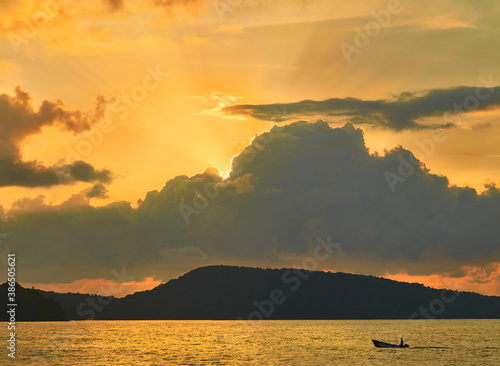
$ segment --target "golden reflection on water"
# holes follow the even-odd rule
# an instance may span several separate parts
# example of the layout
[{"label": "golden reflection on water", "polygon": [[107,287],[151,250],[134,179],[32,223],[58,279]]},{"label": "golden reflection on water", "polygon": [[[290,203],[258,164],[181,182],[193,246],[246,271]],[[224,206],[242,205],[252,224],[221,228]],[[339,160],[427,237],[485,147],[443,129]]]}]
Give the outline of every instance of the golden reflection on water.
[{"label": "golden reflection on water", "polygon": [[[273,365],[500,365],[500,320],[354,320],[304,321],[98,321],[19,323],[17,358],[15,362],[7,361],[6,352],[1,356],[2,364],[41,365]],[[371,339],[395,343],[403,336],[411,348],[405,349],[378,349],[373,346]]]}]

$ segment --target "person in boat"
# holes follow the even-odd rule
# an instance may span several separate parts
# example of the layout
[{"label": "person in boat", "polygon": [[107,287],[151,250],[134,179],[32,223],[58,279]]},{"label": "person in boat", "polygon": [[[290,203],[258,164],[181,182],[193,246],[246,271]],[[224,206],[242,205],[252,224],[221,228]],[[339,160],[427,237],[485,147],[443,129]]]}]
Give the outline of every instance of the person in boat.
[{"label": "person in boat", "polygon": [[400,346],[403,347],[404,346],[404,342],[402,337],[401,340]]}]

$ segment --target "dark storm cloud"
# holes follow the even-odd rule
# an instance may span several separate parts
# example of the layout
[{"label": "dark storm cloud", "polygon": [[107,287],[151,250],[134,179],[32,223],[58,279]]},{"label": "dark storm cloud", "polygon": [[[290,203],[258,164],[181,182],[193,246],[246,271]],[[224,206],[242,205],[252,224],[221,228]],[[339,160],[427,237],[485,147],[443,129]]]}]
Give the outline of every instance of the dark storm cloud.
[{"label": "dark storm cloud", "polygon": [[[345,261],[383,263],[386,270],[389,263],[398,263],[403,269],[418,262],[423,271],[439,270],[444,262],[457,264],[456,268],[465,263],[500,260],[500,225],[500,192],[492,183],[482,195],[473,189],[450,186],[446,177],[432,174],[407,150],[401,147],[389,151],[383,156],[369,153],[361,130],[349,123],[341,128],[332,128],[325,122],[313,123],[299,122],[284,126],[276,126],[256,139],[233,160],[233,171],[228,179],[222,180],[213,169],[191,177],[179,176],[168,181],[161,191],[150,191],[136,209],[124,201],[98,208],[76,203],[85,199],[77,195],[63,205],[47,206],[43,197],[20,200],[8,214],[8,219],[0,223],[0,232],[10,233],[5,245],[25,261],[22,273],[25,282],[46,281],[61,282],[61,270],[66,281],[109,276],[110,269],[119,270],[123,267],[137,276],[154,276],[165,279],[206,263],[251,263],[262,266],[290,264],[285,258],[309,253],[317,245],[316,238],[331,236],[333,242],[342,244],[339,250]],[[397,172],[402,159],[415,162],[413,173],[392,192],[384,175],[387,171]],[[188,225],[182,212],[190,217]]]},{"label": "dark storm cloud", "polygon": [[108,170],[104,169],[99,171],[97,170],[89,164],[82,161],[78,161],[71,164],[67,165],[67,171],[71,177],[76,181],[89,182],[97,181],[103,183],[110,183],[112,179],[112,173]]},{"label": "dark storm cloud", "polygon": [[107,198],[108,189],[102,184],[100,183],[96,183],[85,195],[89,198]]},{"label": "dark storm cloud", "polygon": [[124,0],[104,0],[104,2],[108,5],[109,9],[113,11],[118,10],[123,8],[124,4]]},{"label": "dark storm cloud", "polygon": [[[306,100],[294,103],[282,104],[252,105],[235,105],[224,108],[223,112],[232,115],[245,115],[262,120],[278,122],[288,121],[307,116],[338,117],[343,119],[347,118],[355,124],[367,124],[397,131],[455,127],[461,123],[455,114],[477,110],[484,110],[500,106],[500,86],[490,87],[491,81],[483,80],[486,87],[468,87],[464,86],[446,89],[439,89],[420,92],[404,92],[391,99],[370,101],[353,98],[334,98],[321,101]],[[426,124],[421,121],[429,117],[442,117],[442,122],[435,124]],[[285,107],[287,111],[286,115],[277,117],[276,111],[280,111]]]},{"label": "dark storm cloud", "polygon": [[0,94],[0,186],[17,186],[30,187],[51,186],[61,184],[68,184],[77,181],[109,183],[112,178],[111,172],[107,170],[97,170],[85,162],[77,162],[70,164],[48,167],[37,161],[23,161],[21,154],[21,144],[26,137],[40,133],[43,127],[54,126],[76,134],[89,130],[105,118],[107,109],[114,101],[103,96],[98,96],[89,111],[73,110],[67,110],[61,99],[55,102],[43,101],[37,111],[33,109],[31,96],[20,88],[16,87],[14,96]]}]

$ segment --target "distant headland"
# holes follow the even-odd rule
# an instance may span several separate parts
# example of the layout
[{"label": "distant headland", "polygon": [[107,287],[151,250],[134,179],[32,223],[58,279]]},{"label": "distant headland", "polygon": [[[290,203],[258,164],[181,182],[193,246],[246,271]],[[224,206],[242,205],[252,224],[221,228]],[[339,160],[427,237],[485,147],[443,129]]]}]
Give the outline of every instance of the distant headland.
[{"label": "distant headland", "polygon": [[[224,319],[255,320],[278,319],[399,319],[470,318],[500,318],[500,297],[441,289],[433,289],[420,284],[399,282],[377,277],[342,273],[314,272],[296,269],[264,269],[221,265],[201,267],[148,291],[138,292],[123,298],[105,297],[94,295],[49,292],[31,289],[25,289],[18,285],[19,308],[18,321],[51,320],[111,320]],[[4,294],[8,289],[4,283],[0,288]],[[6,320],[6,313],[2,311],[2,321]]]}]

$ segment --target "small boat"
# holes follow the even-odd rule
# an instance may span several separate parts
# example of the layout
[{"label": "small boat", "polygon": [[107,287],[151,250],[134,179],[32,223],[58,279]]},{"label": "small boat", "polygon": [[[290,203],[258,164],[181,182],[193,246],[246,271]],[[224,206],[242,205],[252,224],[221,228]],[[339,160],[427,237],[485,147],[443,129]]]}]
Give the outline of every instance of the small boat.
[{"label": "small boat", "polygon": [[391,344],[375,340],[372,339],[373,343],[375,347],[384,348],[406,348],[410,346],[406,344],[402,345]]}]

